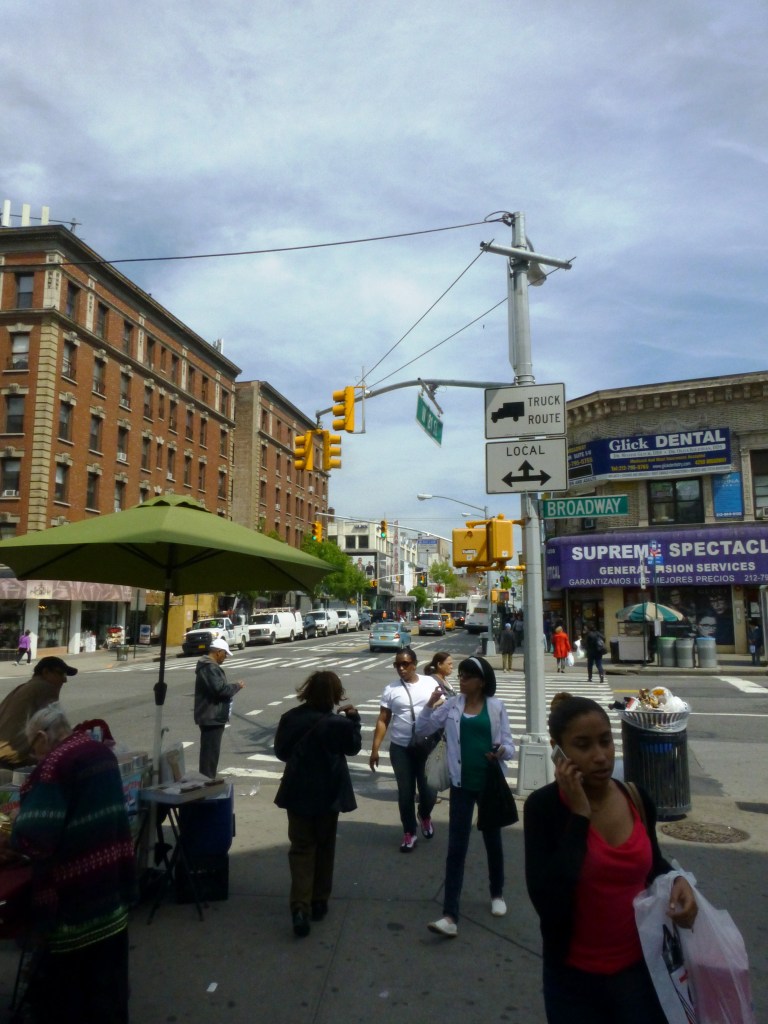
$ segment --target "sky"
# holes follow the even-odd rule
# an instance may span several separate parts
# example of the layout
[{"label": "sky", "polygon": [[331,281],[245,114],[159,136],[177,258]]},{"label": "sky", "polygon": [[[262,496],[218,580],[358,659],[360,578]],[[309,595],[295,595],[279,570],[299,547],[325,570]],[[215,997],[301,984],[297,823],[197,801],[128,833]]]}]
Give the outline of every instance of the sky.
[{"label": "sky", "polygon": [[[538,384],[564,382],[568,399],[611,388],[766,369],[766,139],[768,8],[762,0],[648,0],[642,5],[606,0],[519,2],[515,0],[389,0],[375,5],[343,0],[218,0],[132,0],[131,4],[5,0],[0,45],[3,127],[0,143],[0,197],[77,225],[77,234],[106,259],[119,261],[119,268],[206,340],[223,339],[224,354],[243,369],[240,379],[265,379],[308,415],[332,405],[332,391],[365,381],[370,390],[419,379],[511,383],[504,257],[480,252],[480,241],[512,242],[497,212],[523,213],[530,243],[541,253],[574,262],[529,293],[533,372]],[[343,465],[331,476],[330,501],[340,515],[450,536],[469,505],[516,517],[517,497],[486,493],[483,392],[475,387],[443,387],[436,393],[445,423],[438,447],[416,421],[417,386],[368,399],[364,433],[343,436]],[[419,491],[451,499],[416,500]]]}]

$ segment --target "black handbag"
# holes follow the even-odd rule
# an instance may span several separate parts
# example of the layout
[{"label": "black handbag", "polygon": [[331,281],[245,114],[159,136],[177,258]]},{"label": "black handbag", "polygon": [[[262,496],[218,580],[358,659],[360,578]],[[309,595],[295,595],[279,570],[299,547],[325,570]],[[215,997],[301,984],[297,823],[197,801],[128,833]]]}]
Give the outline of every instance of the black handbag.
[{"label": "black handbag", "polygon": [[478,801],[477,829],[482,831],[497,829],[514,824],[519,820],[519,816],[514,797],[507,783],[502,767],[498,760],[494,759],[488,763],[485,782]]},{"label": "black handbag", "polygon": [[435,749],[443,735],[443,730],[439,730],[428,735],[417,735],[416,730],[416,720],[414,703],[408,685],[403,682],[410,704],[412,720],[412,732],[408,747],[421,753],[426,757]]}]

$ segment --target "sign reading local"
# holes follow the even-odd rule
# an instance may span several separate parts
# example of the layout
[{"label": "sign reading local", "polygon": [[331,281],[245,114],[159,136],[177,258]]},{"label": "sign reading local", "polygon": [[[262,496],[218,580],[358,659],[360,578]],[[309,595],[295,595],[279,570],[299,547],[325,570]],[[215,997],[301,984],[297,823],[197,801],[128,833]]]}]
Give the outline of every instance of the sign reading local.
[{"label": "sign reading local", "polygon": [[724,473],[731,469],[730,428],[721,427],[659,434],[596,439],[582,445],[572,446],[568,452],[569,476],[571,483],[605,479],[675,476],[683,474]]},{"label": "sign reading local", "polygon": [[542,518],[550,519],[573,518],[589,518],[609,516],[628,515],[629,511],[629,500],[627,495],[606,495],[604,496],[589,496],[576,498],[544,499],[541,503],[541,512]]},{"label": "sign reading local", "polygon": [[519,385],[502,388],[485,389],[485,435],[487,439],[557,435],[566,433],[565,387],[563,383],[542,385]]},{"label": "sign reading local", "polygon": [[534,492],[540,490],[567,490],[567,439],[563,436],[530,441],[513,440],[486,443],[486,493],[491,494]]}]

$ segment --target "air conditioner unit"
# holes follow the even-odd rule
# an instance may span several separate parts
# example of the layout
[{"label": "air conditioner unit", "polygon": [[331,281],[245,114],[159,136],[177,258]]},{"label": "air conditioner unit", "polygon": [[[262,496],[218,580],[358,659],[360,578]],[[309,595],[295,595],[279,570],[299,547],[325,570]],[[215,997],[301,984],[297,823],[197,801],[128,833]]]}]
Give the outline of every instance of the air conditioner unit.
[{"label": "air conditioner unit", "polygon": [[128,459],[127,453],[123,452],[118,452],[117,455],[117,460],[124,463],[127,462],[127,457]]},{"label": "air conditioner unit", "polygon": [[755,509],[755,519],[759,520],[763,520],[768,519],[768,506],[763,506]]},{"label": "air conditioner unit", "polygon": [[275,511],[279,511],[278,512],[281,510],[281,507],[280,503],[276,503],[275,506]]},{"label": "air conditioner unit", "polygon": [[596,522],[595,518],[589,517],[582,520],[582,529],[586,531],[590,531],[596,529]]},{"label": "air conditioner unit", "polygon": [[12,489],[6,489],[2,491],[2,497],[19,497],[19,491]]}]

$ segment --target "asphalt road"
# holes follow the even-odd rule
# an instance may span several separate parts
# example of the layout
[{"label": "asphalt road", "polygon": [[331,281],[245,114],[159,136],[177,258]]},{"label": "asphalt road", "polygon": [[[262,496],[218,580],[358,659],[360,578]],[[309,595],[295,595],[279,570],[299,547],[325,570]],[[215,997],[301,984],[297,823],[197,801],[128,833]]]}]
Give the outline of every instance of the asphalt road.
[{"label": "asphalt road", "polygon": [[[258,780],[278,777],[283,769],[272,753],[272,743],[279,716],[294,704],[296,688],[316,668],[331,668],[341,676],[349,699],[360,709],[364,728],[363,751],[350,761],[356,787],[372,791],[393,781],[386,757],[375,777],[367,765],[371,731],[379,710],[379,697],[385,685],[395,679],[391,653],[369,653],[366,632],[238,650],[224,665],[230,681],[243,679],[247,687],[234,700],[231,723],[223,739],[220,772]],[[693,707],[688,727],[693,792],[712,793],[738,785],[740,799],[764,801],[757,773],[743,773],[744,760],[758,757],[768,715],[768,689],[762,677],[747,679],[727,675],[700,677],[676,675],[672,688]],[[80,660],[81,673],[66,684],[61,697],[73,720],[103,717],[124,749],[151,751],[156,716],[152,690],[160,666],[145,656],[134,661],[118,662],[105,671]],[[173,651],[166,664],[167,699],[163,709],[164,743],[183,743],[187,768],[197,768],[198,732],[192,720],[195,658],[179,658]],[[546,682],[548,698],[560,689],[591,696],[607,706],[619,695],[636,691],[636,677],[607,675],[605,684],[587,683],[585,665],[578,662],[565,677],[548,670]],[[526,732],[522,659],[517,656],[513,673],[499,673],[498,695],[505,701],[515,738]],[[455,663],[474,652],[478,639],[460,630],[442,637],[412,638],[422,666],[439,648],[453,652]],[[0,694],[13,679],[26,679],[26,670],[7,665],[0,672]],[[621,723],[616,715],[614,731],[619,757],[621,753]],[[516,767],[513,763],[510,779],[514,785]]]}]

